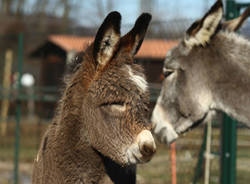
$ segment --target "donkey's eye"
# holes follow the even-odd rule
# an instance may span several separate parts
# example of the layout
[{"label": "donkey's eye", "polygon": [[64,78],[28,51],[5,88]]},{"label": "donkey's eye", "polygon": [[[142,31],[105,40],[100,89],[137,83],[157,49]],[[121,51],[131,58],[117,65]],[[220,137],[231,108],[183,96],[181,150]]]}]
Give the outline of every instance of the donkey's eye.
[{"label": "donkey's eye", "polygon": [[165,69],[163,72],[164,78],[166,78],[170,76],[174,71],[175,70],[169,70]]},{"label": "donkey's eye", "polygon": [[115,103],[110,105],[112,111],[113,110],[122,112],[126,110],[126,106],[125,103]]},{"label": "donkey's eye", "polygon": [[107,102],[103,103],[99,106],[105,106],[118,105],[122,106],[126,103],[122,102]]},{"label": "donkey's eye", "polygon": [[111,108],[111,111],[115,110],[116,111],[121,111],[121,112],[126,110],[126,104],[123,102],[114,102],[110,103],[104,103],[100,106],[103,107],[107,107]]}]

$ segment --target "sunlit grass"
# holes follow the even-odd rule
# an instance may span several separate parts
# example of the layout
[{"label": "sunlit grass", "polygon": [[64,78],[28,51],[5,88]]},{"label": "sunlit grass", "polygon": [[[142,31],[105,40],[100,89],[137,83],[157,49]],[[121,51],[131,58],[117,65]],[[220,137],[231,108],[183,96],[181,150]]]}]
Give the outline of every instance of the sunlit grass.
[{"label": "sunlit grass", "polygon": [[[176,157],[177,161],[176,165],[177,171],[177,184],[187,184],[192,183],[194,177],[200,148],[203,138],[203,128],[197,128],[183,136],[181,136],[176,143],[176,150],[177,154]],[[151,161],[146,164],[138,165],[137,172],[137,176],[138,184],[165,184],[171,183],[171,170],[170,147],[157,143],[157,152]],[[45,123],[39,125],[28,123],[21,123],[20,130],[20,146],[19,155],[20,163],[29,163],[31,165],[37,153],[41,138],[47,126]],[[237,165],[237,184],[247,184],[250,180],[250,146],[247,145],[250,143],[250,130],[246,129],[238,129]],[[6,162],[13,164],[15,145],[15,123],[10,123],[8,127],[8,135],[0,138],[0,162]],[[220,173],[220,163],[219,156],[215,156],[211,161],[211,171],[210,184],[216,184],[220,183],[219,177]],[[220,148],[220,130],[214,128],[212,138],[212,151],[219,154]],[[199,183],[204,183],[203,173],[199,179]]]}]

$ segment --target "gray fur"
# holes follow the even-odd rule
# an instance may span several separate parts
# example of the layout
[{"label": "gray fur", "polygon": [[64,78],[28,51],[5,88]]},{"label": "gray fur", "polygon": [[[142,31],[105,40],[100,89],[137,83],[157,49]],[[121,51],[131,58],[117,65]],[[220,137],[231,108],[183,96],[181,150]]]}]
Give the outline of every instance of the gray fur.
[{"label": "gray fur", "polygon": [[[184,40],[180,42],[178,46],[169,51],[165,60],[163,71],[166,76],[163,82],[161,92],[156,105],[165,112],[165,122],[158,122],[158,113],[155,107],[152,118],[154,126],[155,132],[161,141],[170,143],[176,139],[178,135],[166,138],[169,134],[169,127],[170,125],[177,134],[181,134],[193,127],[196,123],[201,122],[212,112],[217,111],[222,111],[239,121],[250,127],[250,42],[246,39],[236,33],[227,31],[227,29],[223,29],[219,26],[216,31],[205,46],[199,45],[195,45],[191,48],[187,46]],[[168,124],[168,127],[161,124]],[[160,123],[162,127],[159,127]]]}]

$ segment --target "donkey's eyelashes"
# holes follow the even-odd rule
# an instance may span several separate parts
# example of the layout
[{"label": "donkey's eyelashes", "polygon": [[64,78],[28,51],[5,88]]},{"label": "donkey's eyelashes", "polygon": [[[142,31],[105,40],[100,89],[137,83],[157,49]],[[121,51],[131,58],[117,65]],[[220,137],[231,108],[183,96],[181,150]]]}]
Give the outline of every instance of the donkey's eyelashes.
[{"label": "donkey's eyelashes", "polygon": [[164,68],[163,71],[164,78],[166,78],[170,76],[170,75],[174,73],[174,70],[172,69],[168,69]]},{"label": "donkey's eyelashes", "polygon": [[100,105],[102,106],[100,106],[102,110],[105,110],[103,111],[107,114],[110,114],[112,116],[118,116],[116,115],[120,116],[122,112],[125,112],[126,110],[126,103],[122,102],[112,102],[110,103],[104,103]]},{"label": "donkey's eyelashes", "polygon": [[118,101],[116,102],[106,102],[101,104],[100,106],[106,106],[115,105],[119,105],[123,106],[125,103],[126,102]]},{"label": "donkey's eyelashes", "polygon": [[163,73],[164,77],[165,78],[166,78],[172,74],[174,72],[171,70],[172,71],[168,70],[170,71],[166,71]]},{"label": "donkey's eyelashes", "polygon": [[125,102],[119,101],[117,102],[106,102],[101,104],[100,107],[111,107],[113,109],[122,109],[123,107],[127,107],[126,106]]}]

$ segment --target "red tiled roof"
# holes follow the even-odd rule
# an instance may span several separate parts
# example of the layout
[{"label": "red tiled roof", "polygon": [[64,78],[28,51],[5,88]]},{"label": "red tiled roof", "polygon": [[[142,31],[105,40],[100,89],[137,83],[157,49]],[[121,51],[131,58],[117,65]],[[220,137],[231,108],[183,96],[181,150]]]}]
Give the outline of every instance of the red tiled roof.
[{"label": "red tiled roof", "polygon": [[145,39],[143,42],[141,47],[139,51],[136,56],[136,57],[149,58],[165,58],[166,56],[167,51],[178,44],[178,41],[169,40],[157,39]]},{"label": "red tiled roof", "polygon": [[[136,57],[145,58],[154,58],[161,59],[165,58],[167,51],[179,43],[175,40],[151,39],[145,39],[139,51],[136,56]],[[52,35],[47,39],[67,51],[75,50],[76,51],[81,51],[86,49],[87,47],[94,39],[93,37],[82,37],[63,35]]]},{"label": "red tiled roof", "polygon": [[73,51],[71,50],[80,51],[85,50],[89,44],[93,41],[94,38],[90,37],[81,37],[65,35],[53,35],[49,36],[48,40],[59,46],[65,50],[66,51]]}]

